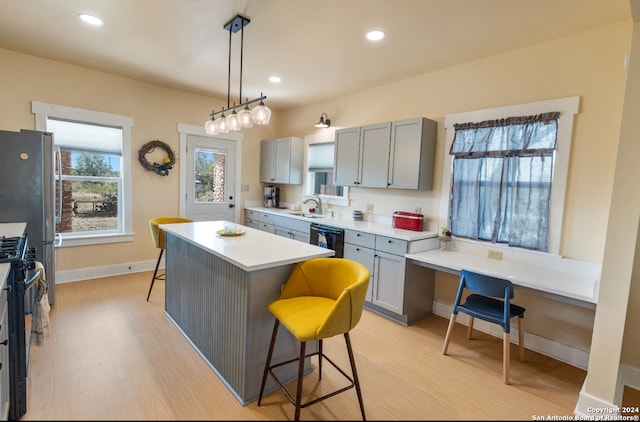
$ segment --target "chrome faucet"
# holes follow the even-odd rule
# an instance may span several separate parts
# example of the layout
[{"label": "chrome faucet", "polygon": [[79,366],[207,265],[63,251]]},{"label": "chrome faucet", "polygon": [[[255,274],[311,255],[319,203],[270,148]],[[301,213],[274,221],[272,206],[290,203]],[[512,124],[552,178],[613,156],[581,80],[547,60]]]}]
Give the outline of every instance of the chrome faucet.
[{"label": "chrome faucet", "polygon": [[303,200],[303,204],[307,204],[308,202],[313,201],[316,205],[316,213],[319,214],[323,214],[322,199],[318,196],[314,196],[314,198],[310,198]]}]

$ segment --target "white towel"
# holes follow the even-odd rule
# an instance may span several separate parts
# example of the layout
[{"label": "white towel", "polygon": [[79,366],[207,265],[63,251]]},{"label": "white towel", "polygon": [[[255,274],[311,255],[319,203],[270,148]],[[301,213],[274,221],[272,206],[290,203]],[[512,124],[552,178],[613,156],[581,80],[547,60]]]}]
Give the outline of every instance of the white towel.
[{"label": "white towel", "polygon": [[34,287],[35,301],[35,308],[32,310],[33,314],[31,333],[35,333],[36,345],[42,345],[45,338],[48,338],[50,322],[49,316],[50,306],[48,296],[48,282],[46,281],[46,277],[44,267],[41,262],[36,262],[35,270],[39,272],[39,276]]}]

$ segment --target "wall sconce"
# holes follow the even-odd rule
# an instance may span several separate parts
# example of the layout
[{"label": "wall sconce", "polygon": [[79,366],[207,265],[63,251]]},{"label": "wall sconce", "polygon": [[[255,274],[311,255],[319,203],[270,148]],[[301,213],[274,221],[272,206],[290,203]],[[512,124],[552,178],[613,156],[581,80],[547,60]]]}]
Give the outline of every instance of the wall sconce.
[{"label": "wall sconce", "polygon": [[330,127],[330,124],[331,122],[326,113],[322,113],[320,118],[319,122],[315,124],[315,127],[318,128],[326,128]]}]

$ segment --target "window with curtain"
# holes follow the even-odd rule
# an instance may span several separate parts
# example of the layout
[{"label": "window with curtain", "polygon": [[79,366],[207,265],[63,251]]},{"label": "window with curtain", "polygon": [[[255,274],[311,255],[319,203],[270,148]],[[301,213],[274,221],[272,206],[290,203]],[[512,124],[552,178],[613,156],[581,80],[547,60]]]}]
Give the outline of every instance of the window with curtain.
[{"label": "window with curtain", "polygon": [[549,218],[555,153],[557,141],[559,112],[550,112],[537,115],[515,117],[454,125],[455,133],[449,154],[453,156],[449,229],[455,236],[546,252],[548,248]]}]

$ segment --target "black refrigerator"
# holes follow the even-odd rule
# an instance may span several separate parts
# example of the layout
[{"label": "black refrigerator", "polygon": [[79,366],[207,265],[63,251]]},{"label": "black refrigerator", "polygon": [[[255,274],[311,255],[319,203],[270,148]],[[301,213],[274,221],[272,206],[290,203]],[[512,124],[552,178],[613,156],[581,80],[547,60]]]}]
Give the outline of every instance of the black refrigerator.
[{"label": "black refrigerator", "polygon": [[56,183],[61,184],[61,180],[56,179],[56,168],[59,168],[59,153],[54,149],[52,133],[24,129],[18,132],[0,130],[0,222],[27,222],[26,231],[30,245],[36,248],[36,259],[43,264],[48,285],[48,297],[51,305],[55,300],[55,249],[61,245],[60,235],[55,233],[55,225],[59,221],[61,208],[61,189],[56,190]]}]

